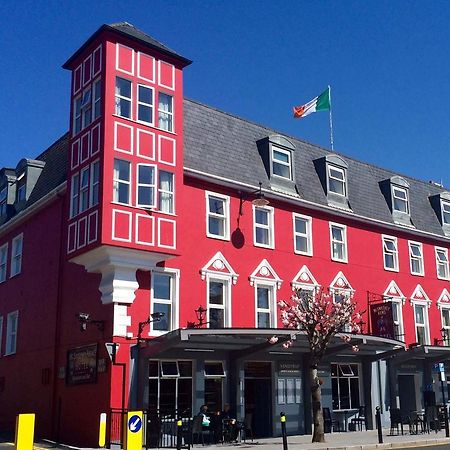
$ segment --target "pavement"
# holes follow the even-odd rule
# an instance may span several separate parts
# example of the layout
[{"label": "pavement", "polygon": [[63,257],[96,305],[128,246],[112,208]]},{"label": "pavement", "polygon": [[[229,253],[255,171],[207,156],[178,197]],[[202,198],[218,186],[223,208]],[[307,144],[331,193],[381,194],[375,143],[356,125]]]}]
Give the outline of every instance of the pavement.
[{"label": "pavement", "polygon": [[[326,443],[311,443],[311,435],[288,436],[288,449],[291,450],[366,450],[404,448],[417,448],[437,446],[440,445],[450,449],[450,438],[446,438],[444,430],[436,433],[411,435],[405,431],[405,435],[400,435],[388,436],[389,429],[383,429],[383,444],[378,444],[378,436],[376,430],[334,433],[324,435]],[[283,450],[282,437],[279,438],[270,438],[250,440],[238,444],[196,445],[192,448],[198,449],[201,448],[205,450],[210,449],[230,448],[261,450]],[[35,441],[34,450],[40,450],[59,449],[64,450],[73,449],[77,450],[79,448],[44,440]],[[8,439],[0,439],[0,450],[12,450],[14,444]]]}]

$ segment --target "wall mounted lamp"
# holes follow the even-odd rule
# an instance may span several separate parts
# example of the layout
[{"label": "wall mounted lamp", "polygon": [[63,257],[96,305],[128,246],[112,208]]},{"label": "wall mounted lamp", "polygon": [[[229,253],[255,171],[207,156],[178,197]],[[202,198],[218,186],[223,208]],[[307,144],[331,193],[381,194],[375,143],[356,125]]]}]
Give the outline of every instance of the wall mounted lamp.
[{"label": "wall mounted lamp", "polygon": [[146,321],[140,322],[139,321],[138,328],[138,337],[137,335],[138,340],[142,339],[141,335],[145,326],[150,324],[151,323],[156,322],[160,322],[163,317],[165,316],[165,312],[155,312],[151,314],[150,315]]},{"label": "wall mounted lamp", "polygon": [[240,192],[240,197],[239,216],[243,216],[243,204],[247,201],[249,197],[253,196],[257,196],[252,200],[252,204],[256,206],[261,207],[266,206],[270,204],[269,200],[265,197],[262,191],[262,182],[259,182],[259,189],[256,190],[249,193],[246,193]]},{"label": "wall mounted lamp", "polygon": [[104,330],[104,325],[105,321],[101,320],[92,320],[89,313],[79,312],[76,316],[78,319],[80,326],[80,331],[84,332],[85,331],[87,330],[88,324],[91,324],[96,326],[98,330],[103,332]]}]

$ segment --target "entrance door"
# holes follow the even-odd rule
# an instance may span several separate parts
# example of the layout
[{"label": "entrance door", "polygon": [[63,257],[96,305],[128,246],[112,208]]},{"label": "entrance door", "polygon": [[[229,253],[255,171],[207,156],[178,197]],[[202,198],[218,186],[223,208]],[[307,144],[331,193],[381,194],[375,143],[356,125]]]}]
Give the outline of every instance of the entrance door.
[{"label": "entrance door", "polygon": [[244,396],[245,406],[245,413],[247,420],[251,420],[252,429],[254,437],[268,437],[272,436],[272,397],[271,374],[271,363],[262,363],[252,362],[246,364],[245,371]]},{"label": "entrance door", "polygon": [[403,414],[407,415],[410,411],[414,411],[417,409],[416,398],[415,379],[414,375],[398,375],[398,383],[400,404],[400,408]]}]

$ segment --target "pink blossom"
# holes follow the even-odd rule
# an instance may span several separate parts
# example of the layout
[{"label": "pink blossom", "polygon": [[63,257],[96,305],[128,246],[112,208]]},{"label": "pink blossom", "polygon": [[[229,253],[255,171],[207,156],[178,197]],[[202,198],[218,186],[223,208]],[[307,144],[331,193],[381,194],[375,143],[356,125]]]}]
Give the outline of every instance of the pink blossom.
[{"label": "pink blossom", "polygon": [[278,342],[279,338],[277,336],[273,336],[269,338],[268,342],[271,344],[276,344]]}]

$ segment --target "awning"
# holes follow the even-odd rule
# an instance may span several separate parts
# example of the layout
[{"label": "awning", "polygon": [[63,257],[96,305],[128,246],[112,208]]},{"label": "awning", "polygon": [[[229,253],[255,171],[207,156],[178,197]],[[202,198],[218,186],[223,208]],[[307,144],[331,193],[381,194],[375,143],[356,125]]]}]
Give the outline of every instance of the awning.
[{"label": "awning", "polygon": [[439,362],[450,361],[450,347],[444,346],[415,345],[410,347],[407,351],[400,354],[395,355],[394,362],[395,364],[399,364],[405,362],[409,360],[426,360],[431,363]]},{"label": "awning", "polygon": [[[234,359],[248,357],[257,353],[279,353],[284,352],[292,354],[309,354],[309,344],[305,333],[287,329],[253,329],[242,328],[210,329],[188,328],[186,329],[179,329],[141,343],[140,352],[140,358],[153,358],[167,351],[175,349],[182,349],[187,353],[223,351],[231,353],[230,357]],[[345,356],[364,356],[374,361],[388,357],[398,352],[405,353],[406,345],[400,341],[374,336],[342,333],[333,337],[326,351],[325,358],[336,355]],[[287,351],[281,346],[286,340],[293,340],[293,344]],[[346,343],[341,339],[343,335],[350,336],[350,342]],[[274,336],[278,337],[278,343],[272,344],[269,340]],[[358,353],[352,350],[352,346],[358,346]]]}]

